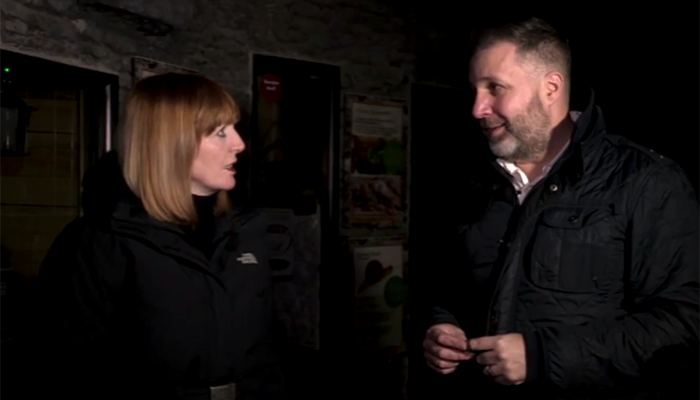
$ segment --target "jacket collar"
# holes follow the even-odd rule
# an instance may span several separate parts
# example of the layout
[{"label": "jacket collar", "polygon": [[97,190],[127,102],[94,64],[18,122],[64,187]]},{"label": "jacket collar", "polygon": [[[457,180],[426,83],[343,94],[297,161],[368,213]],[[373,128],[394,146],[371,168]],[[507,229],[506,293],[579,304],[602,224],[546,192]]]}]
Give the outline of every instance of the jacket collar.
[{"label": "jacket collar", "polygon": [[[599,119],[602,121],[602,115],[600,115],[600,109],[595,104],[595,94],[593,89],[589,89],[589,93],[588,100],[580,116],[576,121],[576,126],[573,135],[573,143],[579,144],[584,140],[589,138],[596,133],[595,128]],[[576,107],[576,103],[572,103],[572,108]]]},{"label": "jacket collar", "polygon": [[591,87],[589,94],[587,105],[577,120],[573,134],[571,143],[569,148],[555,168],[560,168],[560,172],[561,178],[566,180],[568,184],[575,185],[585,175],[586,171],[585,154],[589,152],[592,148],[605,135],[605,125],[601,109],[595,103],[595,93]]}]

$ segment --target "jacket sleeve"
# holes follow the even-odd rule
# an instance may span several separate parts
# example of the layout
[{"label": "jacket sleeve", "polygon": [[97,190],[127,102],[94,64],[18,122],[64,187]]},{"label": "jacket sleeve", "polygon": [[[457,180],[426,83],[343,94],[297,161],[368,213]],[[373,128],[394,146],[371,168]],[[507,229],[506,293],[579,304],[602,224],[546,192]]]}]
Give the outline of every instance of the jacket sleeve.
[{"label": "jacket sleeve", "polygon": [[581,326],[560,325],[538,328],[546,362],[545,369],[548,383],[563,389],[618,388],[639,385],[640,377],[645,384],[656,382],[669,385],[667,378],[681,375],[682,370],[697,363],[697,351],[699,316],[699,289],[698,230],[699,218],[697,197],[682,171],[676,165],[668,165],[650,172],[637,195],[628,230],[627,245],[627,278],[625,282],[625,307],[629,313],[616,319],[597,319]]},{"label": "jacket sleeve", "polygon": [[[102,254],[99,244],[103,238],[85,230],[81,220],[77,220],[67,226],[54,242],[40,268],[34,306],[35,316],[30,336],[36,370],[32,374],[41,376],[41,385],[34,385],[37,391],[45,390],[50,397],[65,393],[72,398],[94,398],[104,379],[110,376],[109,365],[102,362],[109,347],[108,327],[113,307],[111,300],[113,296],[109,275],[97,272],[95,265],[108,265],[117,267],[116,258]],[[118,268],[109,268],[112,272],[118,274]]]}]

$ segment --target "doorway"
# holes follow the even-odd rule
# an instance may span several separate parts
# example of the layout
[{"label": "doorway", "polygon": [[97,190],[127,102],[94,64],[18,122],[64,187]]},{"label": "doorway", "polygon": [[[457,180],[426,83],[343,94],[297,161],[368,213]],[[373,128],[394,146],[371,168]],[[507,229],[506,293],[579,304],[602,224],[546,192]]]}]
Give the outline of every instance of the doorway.
[{"label": "doorway", "polygon": [[111,147],[117,119],[118,89],[118,76],[63,64],[2,49],[0,74],[2,78],[2,141],[0,145],[0,231],[2,299],[1,303],[2,323],[1,341],[3,395],[13,390],[13,384],[20,378],[13,374],[23,359],[22,348],[18,345],[30,301],[30,289],[45,255],[56,237],[68,223],[81,215],[81,182],[84,172]]},{"label": "doorway", "polygon": [[337,342],[343,317],[335,306],[344,294],[337,290],[339,276],[337,267],[339,240],[338,194],[339,164],[340,68],[332,65],[258,54],[253,56],[252,109],[248,142],[250,147],[249,197],[252,205],[278,220],[267,227],[268,237],[276,237],[286,233],[289,238],[284,241],[292,257],[270,257],[275,281],[275,299],[287,342],[283,352],[293,398],[326,398],[320,393],[322,377],[335,372],[322,368],[321,354]]}]

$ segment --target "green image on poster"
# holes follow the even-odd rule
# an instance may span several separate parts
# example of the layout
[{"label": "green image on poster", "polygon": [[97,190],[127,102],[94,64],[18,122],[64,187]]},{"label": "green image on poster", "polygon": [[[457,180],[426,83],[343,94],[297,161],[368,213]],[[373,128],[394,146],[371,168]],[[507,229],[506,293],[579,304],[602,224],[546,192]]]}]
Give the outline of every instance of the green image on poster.
[{"label": "green image on poster", "polygon": [[403,304],[406,298],[406,287],[404,281],[400,276],[394,276],[386,282],[384,289],[384,298],[386,302],[390,307],[395,308]]},{"label": "green image on poster", "polygon": [[379,165],[382,161],[382,159],[383,153],[381,149],[371,148],[367,150],[367,159],[371,165]]},{"label": "green image on poster", "polygon": [[404,165],[404,157],[403,150],[401,144],[397,141],[391,141],[386,144],[383,149],[383,163],[387,174],[399,174],[403,171]]}]

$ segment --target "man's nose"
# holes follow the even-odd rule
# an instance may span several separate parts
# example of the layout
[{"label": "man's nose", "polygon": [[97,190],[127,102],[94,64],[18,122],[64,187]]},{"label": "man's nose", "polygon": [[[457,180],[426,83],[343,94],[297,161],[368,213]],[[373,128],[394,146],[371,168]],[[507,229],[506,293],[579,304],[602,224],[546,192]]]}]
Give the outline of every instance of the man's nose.
[{"label": "man's nose", "polygon": [[487,100],[477,95],[472,110],[472,114],[474,118],[478,119],[482,119],[487,116],[491,114],[491,108]]}]

